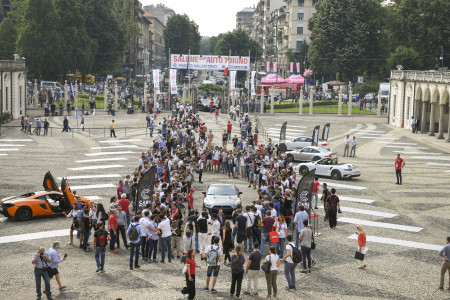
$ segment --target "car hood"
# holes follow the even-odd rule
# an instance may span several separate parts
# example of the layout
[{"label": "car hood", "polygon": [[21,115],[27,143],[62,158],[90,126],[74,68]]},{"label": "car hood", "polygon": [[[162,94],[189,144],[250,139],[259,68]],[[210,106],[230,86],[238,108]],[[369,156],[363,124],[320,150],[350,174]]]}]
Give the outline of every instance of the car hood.
[{"label": "car hood", "polygon": [[214,195],[207,195],[204,199],[204,204],[209,203],[209,204],[221,206],[222,205],[234,205],[240,202],[240,198],[237,196]]}]

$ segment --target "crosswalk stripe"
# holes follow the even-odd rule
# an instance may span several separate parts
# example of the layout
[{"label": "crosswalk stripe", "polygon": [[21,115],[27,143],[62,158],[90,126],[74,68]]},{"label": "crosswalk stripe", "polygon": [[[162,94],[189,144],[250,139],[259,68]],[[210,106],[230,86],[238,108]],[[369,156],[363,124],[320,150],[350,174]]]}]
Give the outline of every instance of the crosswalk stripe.
[{"label": "crosswalk stripe", "polygon": [[[65,177],[69,180],[86,179],[103,178],[119,178],[122,176],[118,174],[103,174],[101,175],[85,175],[75,176],[71,176]],[[58,177],[57,179],[62,181],[62,177]]]},{"label": "crosswalk stripe", "polygon": [[332,182],[327,182],[327,185],[330,186],[338,187],[346,189],[363,190],[368,188],[366,187],[356,186],[352,185],[340,184]]},{"label": "crosswalk stripe", "polygon": [[450,161],[450,157],[436,157],[420,156],[413,156],[410,158],[415,159],[420,159],[435,160]]},{"label": "crosswalk stripe", "polygon": [[386,133],[386,131],[374,130],[357,129],[351,129],[351,131],[363,132],[378,133],[383,134],[381,133]]},{"label": "crosswalk stripe", "polygon": [[[385,244],[400,246],[401,246],[420,249],[437,251],[441,250],[442,246],[441,245],[437,245],[417,242],[387,238],[383,237],[375,236],[366,236],[366,241],[369,242]],[[353,234],[348,237],[350,239],[357,240],[358,238],[357,234]]]},{"label": "crosswalk stripe", "polygon": [[101,143],[113,143],[128,142],[132,142],[141,141],[141,139],[130,139],[128,140],[114,140],[98,141]]},{"label": "crosswalk stripe", "polygon": [[361,203],[370,204],[374,202],[375,202],[375,200],[363,199],[359,198],[355,198],[343,196],[339,196],[339,200],[343,201],[356,202]]},{"label": "crosswalk stripe", "polygon": [[418,232],[422,230],[423,228],[411,226],[402,225],[389,223],[382,222],[378,222],[365,220],[350,218],[345,217],[341,217],[336,221],[341,222],[353,224],[358,224],[368,226],[383,228],[413,232]]},{"label": "crosswalk stripe", "polygon": [[136,145],[116,145],[118,146],[113,146],[97,147],[91,147],[91,149],[96,149],[94,150],[103,149],[108,149],[125,148],[138,148],[138,146]]},{"label": "crosswalk stripe", "polygon": [[127,154],[133,154],[138,152],[128,151],[119,151],[117,152],[105,152],[89,153],[84,154],[87,156],[97,156],[110,155]]},{"label": "crosswalk stripe", "polygon": [[0,237],[0,244],[5,243],[18,242],[37,239],[48,238],[64,236],[68,236],[70,233],[70,229],[64,229],[60,230],[46,231],[41,232],[22,234],[15,235],[5,236]]},{"label": "crosswalk stripe", "polygon": [[392,151],[393,153],[397,153],[409,155],[415,154],[430,155],[443,155],[443,153],[435,153],[427,152],[429,153],[425,152],[415,152],[399,151]]},{"label": "crosswalk stripe", "polygon": [[378,139],[391,140],[395,140],[399,138],[390,137],[376,136],[361,136],[358,138],[367,139]]},{"label": "crosswalk stripe", "polygon": [[119,157],[117,158],[110,158],[94,159],[82,160],[78,160],[75,162],[79,163],[83,163],[96,162],[113,161],[118,161],[129,160],[126,158]]},{"label": "crosswalk stripe", "polygon": [[426,164],[429,165],[438,166],[445,167],[450,167],[450,164],[438,163],[437,163],[430,162]]},{"label": "crosswalk stripe", "polygon": [[[302,128],[306,128],[308,127],[295,125],[289,125],[288,123],[287,127],[290,128],[288,127]],[[277,126],[282,126],[282,124],[274,124]]]},{"label": "crosswalk stripe", "polygon": [[408,149],[425,150],[429,148],[425,147],[414,147],[410,146],[394,145],[387,145],[383,147],[390,148],[399,148]]},{"label": "crosswalk stripe", "polygon": [[20,149],[14,148],[7,148],[3,149],[0,149],[0,151],[17,151]]},{"label": "crosswalk stripe", "polygon": [[93,201],[97,200],[101,200],[102,198],[98,196],[82,196],[90,200],[94,200]]},{"label": "crosswalk stripe", "polygon": [[[342,206],[340,207],[343,212],[347,212],[352,213],[369,215],[387,218],[392,218],[398,215],[396,214],[388,213],[377,211],[370,210],[358,209],[350,207],[344,207]],[[325,208],[322,206],[320,206],[320,208]]]},{"label": "crosswalk stripe", "polygon": [[389,143],[391,145],[408,145],[415,146],[418,144],[416,143],[406,143],[398,142],[382,141],[377,141],[374,143],[386,144],[384,143]]},{"label": "crosswalk stripe", "polygon": [[[286,129],[286,132],[292,131],[293,132],[303,132],[306,130],[294,129]],[[275,131],[279,132],[282,130],[279,128],[270,128],[266,131]]]},{"label": "crosswalk stripe", "polygon": [[0,153],[0,156],[7,156],[9,154],[4,153]]},{"label": "crosswalk stripe", "polygon": [[1,147],[23,147],[26,145],[18,144],[0,144]]},{"label": "crosswalk stripe", "polygon": [[77,190],[92,189],[109,188],[116,187],[116,185],[112,184],[95,184],[93,185],[85,185],[75,186],[71,186],[71,190]]},{"label": "crosswalk stripe", "polygon": [[90,166],[82,167],[72,168],[68,168],[68,170],[78,171],[81,170],[93,170],[100,169],[117,168],[122,168],[125,166],[121,165],[100,165],[96,166]]},{"label": "crosswalk stripe", "polygon": [[34,140],[30,139],[0,139],[0,142],[31,142]]}]

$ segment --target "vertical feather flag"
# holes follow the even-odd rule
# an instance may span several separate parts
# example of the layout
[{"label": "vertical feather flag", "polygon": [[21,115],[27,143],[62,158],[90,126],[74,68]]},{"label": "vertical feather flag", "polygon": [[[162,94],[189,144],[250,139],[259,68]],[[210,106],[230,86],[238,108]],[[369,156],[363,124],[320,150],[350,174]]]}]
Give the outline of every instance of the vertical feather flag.
[{"label": "vertical feather flag", "polygon": [[223,76],[227,75],[229,71],[229,66],[230,56],[228,56],[225,69],[223,73]]}]

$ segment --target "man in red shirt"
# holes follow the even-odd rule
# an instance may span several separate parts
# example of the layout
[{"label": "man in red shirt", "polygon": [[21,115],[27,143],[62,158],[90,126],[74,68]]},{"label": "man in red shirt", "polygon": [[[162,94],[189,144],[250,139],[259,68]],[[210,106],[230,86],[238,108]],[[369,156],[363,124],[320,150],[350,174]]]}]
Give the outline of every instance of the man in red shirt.
[{"label": "man in red shirt", "polygon": [[404,160],[400,157],[400,154],[397,154],[397,158],[395,160],[395,167],[397,180],[397,184],[402,185],[402,176],[401,171],[405,164]]},{"label": "man in red shirt", "polygon": [[313,183],[312,194],[315,199],[315,209],[318,209],[318,191],[320,184],[318,180],[318,176],[315,176],[315,179]]},{"label": "man in red shirt", "polygon": [[115,248],[116,239],[117,235],[117,231],[118,225],[116,217],[117,213],[117,210],[113,209],[108,221],[108,226],[111,239],[110,240],[110,251],[114,253],[119,251]]},{"label": "man in red shirt", "polygon": [[129,208],[130,203],[128,199],[126,198],[126,194],[124,193],[122,193],[120,200],[119,199],[118,204],[122,206],[122,211],[124,211],[126,213],[127,227],[130,225],[130,221]]},{"label": "man in red shirt", "polygon": [[121,195],[123,194],[123,181],[121,180],[120,179],[119,184],[117,188],[117,199],[121,199]]},{"label": "man in red shirt", "polygon": [[230,121],[228,121],[227,126],[228,139],[229,141],[231,137],[232,125]]},{"label": "man in red shirt", "polygon": [[190,188],[190,192],[187,196],[188,202],[188,208],[189,210],[193,209],[193,195],[195,190],[194,188]]},{"label": "man in red shirt", "polygon": [[210,113],[212,113],[214,108],[214,102],[212,96],[210,99]]},{"label": "man in red shirt", "polygon": [[215,115],[216,125],[218,123],[219,111],[219,110],[217,107],[215,110]]}]

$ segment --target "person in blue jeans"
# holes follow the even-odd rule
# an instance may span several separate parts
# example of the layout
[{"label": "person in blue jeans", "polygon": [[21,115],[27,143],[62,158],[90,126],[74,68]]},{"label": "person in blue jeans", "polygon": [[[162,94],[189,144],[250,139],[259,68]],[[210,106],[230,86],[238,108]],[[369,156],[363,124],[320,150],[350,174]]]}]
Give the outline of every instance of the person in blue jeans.
[{"label": "person in blue jeans", "polygon": [[[141,243],[141,239],[142,229],[140,224],[139,226],[139,221],[140,217],[136,215],[133,219],[134,222],[131,223],[128,228],[127,233],[130,239],[130,270],[133,270],[133,257],[134,259],[134,268],[140,268],[139,261],[139,251]],[[136,239],[132,239],[132,235],[130,235],[130,234],[134,228],[136,229],[138,233]]]},{"label": "person in blue jeans", "polygon": [[[303,224],[304,228],[300,231],[300,236],[299,236],[301,243],[301,249],[303,260],[303,269],[302,273],[310,273],[311,271],[311,253],[312,231],[309,227],[308,224],[308,220],[303,220]],[[306,260],[308,260],[308,268],[307,270],[306,264]]]},{"label": "person in blue jeans", "polygon": [[295,283],[295,269],[298,263],[294,263],[293,258],[293,247],[295,246],[293,242],[293,238],[291,234],[286,237],[287,242],[285,255],[282,259],[283,263],[284,261],[285,263],[284,273],[289,286],[285,289],[288,290],[292,290],[292,289],[296,290]]},{"label": "person in blue jeans", "polygon": [[37,299],[41,299],[41,278],[44,280],[47,299],[53,299],[50,289],[50,281],[49,276],[47,271],[48,265],[51,261],[49,254],[45,252],[45,248],[41,247],[34,255],[32,259],[32,263],[34,266],[34,270],[36,285],[36,289]]},{"label": "person in blue jeans", "polygon": [[162,214],[159,214],[159,219],[160,217],[161,221],[158,225],[158,227],[161,233],[161,263],[164,263],[166,248],[167,246],[168,252],[168,261],[170,264],[171,260],[171,242],[172,234],[170,221],[164,213],[160,213]]},{"label": "person in blue jeans", "polygon": [[273,226],[275,221],[271,216],[271,212],[272,211],[268,210],[266,212],[266,216],[263,218],[262,223],[263,232],[261,238],[261,253],[264,253],[264,247],[266,242],[269,242],[269,247],[273,245],[272,244],[270,238],[270,233],[273,229]]},{"label": "person in blue jeans", "polygon": [[104,270],[105,260],[105,255],[106,251],[107,241],[111,239],[108,233],[104,228],[104,224],[105,223],[101,222],[99,223],[98,224],[98,229],[94,234],[93,246],[94,248],[96,264],[97,264],[97,268],[96,272],[97,272],[101,271],[103,274]]},{"label": "person in blue jeans", "polygon": [[296,247],[299,247],[299,243],[300,241],[299,237],[300,235],[300,231],[304,228],[303,223],[304,225],[304,220],[309,220],[309,218],[308,214],[305,210],[304,206],[303,205],[299,205],[298,207],[298,211],[295,215],[294,219],[294,223],[296,227],[296,243]]},{"label": "person in blue jeans", "polygon": [[[158,240],[159,240],[158,233],[159,232],[157,223],[156,222],[156,215],[152,215],[150,218],[150,225],[146,228],[148,239],[147,244],[148,242],[148,263],[159,263],[156,259]],[[153,260],[152,257],[152,252],[153,254]]]}]

